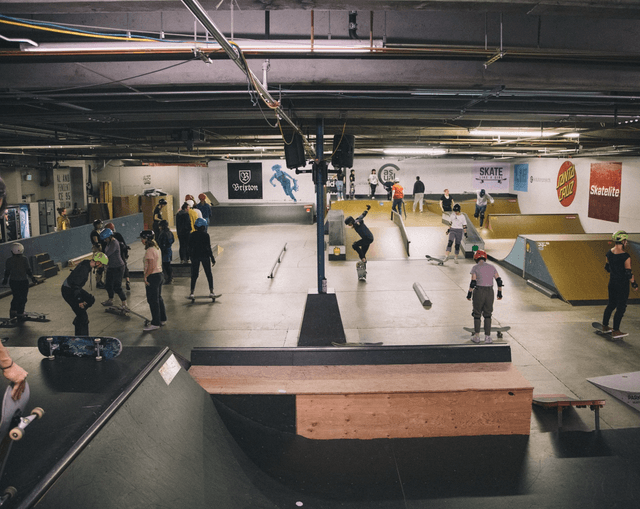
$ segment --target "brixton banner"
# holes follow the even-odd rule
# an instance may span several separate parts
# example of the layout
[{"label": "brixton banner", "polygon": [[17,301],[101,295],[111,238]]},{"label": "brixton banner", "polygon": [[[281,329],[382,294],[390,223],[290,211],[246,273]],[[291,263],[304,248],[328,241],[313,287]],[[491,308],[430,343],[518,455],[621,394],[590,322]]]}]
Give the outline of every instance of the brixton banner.
[{"label": "brixton banner", "polygon": [[262,163],[228,163],[227,167],[228,181],[228,195],[229,199],[263,199],[262,174]]},{"label": "brixton banner", "polygon": [[622,166],[622,162],[602,162],[591,164],[590,177],[588,211],[588,217],[617,223],[619,220]]}]

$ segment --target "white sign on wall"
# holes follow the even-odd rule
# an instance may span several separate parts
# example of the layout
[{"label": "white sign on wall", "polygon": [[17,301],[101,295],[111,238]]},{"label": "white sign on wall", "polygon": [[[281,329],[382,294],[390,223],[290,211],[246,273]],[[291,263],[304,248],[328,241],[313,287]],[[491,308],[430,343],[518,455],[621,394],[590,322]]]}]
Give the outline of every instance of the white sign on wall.
[{"label": "white sign on wall", "polygon": [[497,191],[509,192],[509,180],[511,173],[511,164],[507,163],[501,163],[494,161],[488,161],[484,162],[476,162],[473,166],[473,188]]}]

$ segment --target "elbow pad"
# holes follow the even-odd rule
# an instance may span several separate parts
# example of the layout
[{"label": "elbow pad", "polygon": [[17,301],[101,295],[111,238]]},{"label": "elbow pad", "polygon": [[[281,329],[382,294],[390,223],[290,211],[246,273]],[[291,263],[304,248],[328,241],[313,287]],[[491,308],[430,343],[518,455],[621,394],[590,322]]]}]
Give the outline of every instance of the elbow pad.
[{"label": "elbow pad", "polygon": [[474,289],[477,285],[477,281],[475,280],[471,280],[470,287],[472,289]]},{"label": "elbow pad", "polygon": [[497,280],[496,281],[499,288],[502,288],[504,286],[503,283],[502,279],[499,277],[495,279]]},{"label": "elbow pad", "polygon": [[633,276],[632,271],[631,269],[625,269],[625,275],[629,278],[627,279],[631,280]]},{"label": "elbow pad", "polygon": [[609,273],[610,273],[610,266],[608,262],[607,262],[604,267],[605,271]]}]

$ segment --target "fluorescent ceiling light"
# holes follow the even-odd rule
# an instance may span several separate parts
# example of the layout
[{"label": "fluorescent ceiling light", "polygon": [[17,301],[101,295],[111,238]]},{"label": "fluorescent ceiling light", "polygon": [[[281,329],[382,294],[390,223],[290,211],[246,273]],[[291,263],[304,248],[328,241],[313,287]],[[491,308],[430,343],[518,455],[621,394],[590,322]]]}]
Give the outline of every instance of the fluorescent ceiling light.
[{"label": "fluorescent ceiling light", "polygon": [[580,133],[576,132],[573,132],[565,134],[564,133],[563,137],[568,138],[578,138],[580,135]]},{"label": "fluorescent ceiling light", "polygon": [[447,151],[443,149],[423,148],[391,148],[383,150],[384,154],[389,155],[443,155],[447,153]]},{"label": "fluorescent ceiling light", "polygon": [[480,130],[477,129],[468,131],[471,136],[500,137],[527,138],[546,137],[555,136],[561,133],[554,131],[545,131],[537,130],[533,131],[507,130]]}]

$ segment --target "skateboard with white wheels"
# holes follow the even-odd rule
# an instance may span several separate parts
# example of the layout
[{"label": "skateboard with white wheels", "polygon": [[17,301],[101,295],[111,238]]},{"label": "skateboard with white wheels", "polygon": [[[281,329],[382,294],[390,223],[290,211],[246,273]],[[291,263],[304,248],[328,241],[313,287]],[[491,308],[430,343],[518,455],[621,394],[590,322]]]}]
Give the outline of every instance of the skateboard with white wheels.
[{"label": "skateboard with white wheels", "polygon": [[199,295],[189,296],[185,297],[193,302],[191,303],[195,303],[196,299],[209,299],[213,302],[212,303],[216,302],[217,297],[218,299],[223,294],[214,294],[213,296],[207,295]]},{"label": "skateboard with white wheels", "polygon": [[103,359],[108,360],[116,357],[122,352],[122,344],[119,339],[113,337],[97,336],[43,336],[38,339],[37,347],[40,353],[51,360],[57,357],[92,357],[99,361]]},{"label": "skateboard with white wheels", "polygon": [[[502,327],[491,327],[491,332],[496,332],[498,338],[503,338],[503,333],[508,331],[510,330],[510,326],[506,326]],[[474,336],[475,332],[474,328],[470,327],[463,327],[464,330],[471,333]],[[483,333],[484,329],[482,327],[480,333]]]},{"label": "skateboard with white wheels", "polygon": [[366,277],[367,273],[366,268],[366,262],[362,262],[360,261],[356,263],[357,274],[360,281],[366,281]]},{"label": "skateboard with white wheels", "polygon": [[439,258],[433,257],[429,255],[425,255],[425,258],[429,261],[436,262],[438,266],[443,266],[445,261],[444,260],[443,258]]}]

